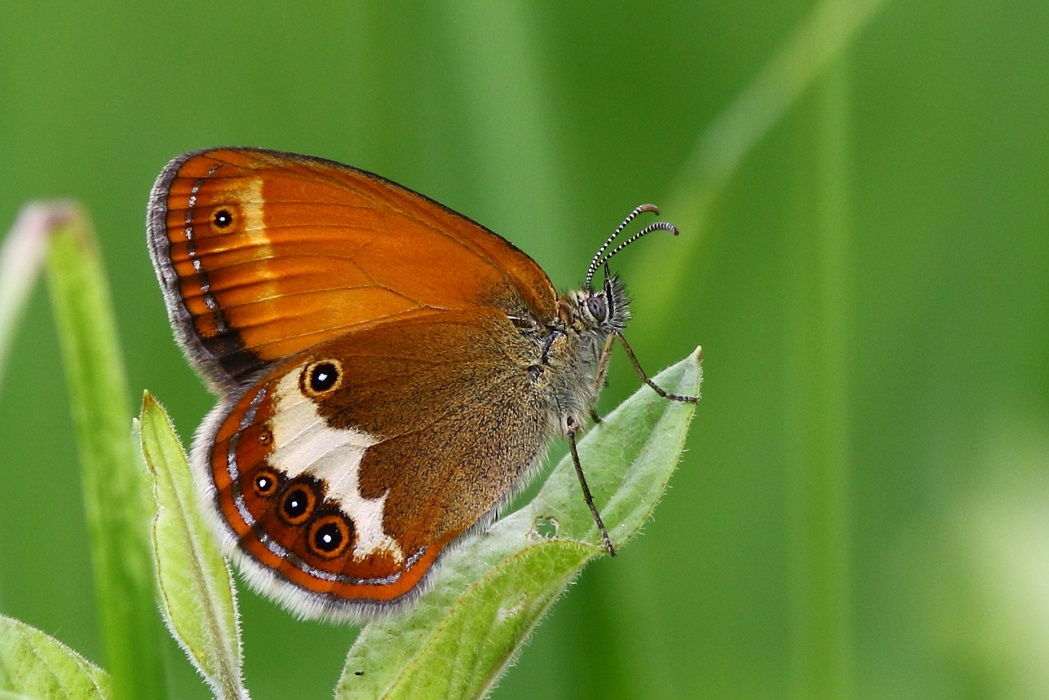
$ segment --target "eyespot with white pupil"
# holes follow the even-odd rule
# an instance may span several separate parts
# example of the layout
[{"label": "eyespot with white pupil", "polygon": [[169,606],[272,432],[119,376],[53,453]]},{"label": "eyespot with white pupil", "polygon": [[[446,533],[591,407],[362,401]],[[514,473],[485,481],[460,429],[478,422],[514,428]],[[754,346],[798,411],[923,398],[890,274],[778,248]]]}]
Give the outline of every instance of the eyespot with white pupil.
[{"label": "eyespot with white pupil", "polygon": [[230,226],[233,222],[233,215],[228,209],[222,208],[214,213],[213,220],[215,226],[220,229],[224,229]]},{"label": "eyespot with white pupil", "polygon": [[324,558],[336,558],[342,555],[351,543],[352,537],[352,524],[339,513],[331,513],[317,518],[315,522],[311,525],[308,537],[308,543],[314,554]]},{"label": "eyespot with white pupil", "polygon": [[305,395],[316,397],[334,391],[341,384],[342,370],[341,363],[334,359],[325,359],[310,363],[304,369],[300,379],[300,388]]},{"label": "eyespot with white pupil", "polygon": [[591,316],[599,323],[605,321],[607,316],[607,306],[604,298],[599,296],[592,296],[587,299],[587,308]]},{"label": "eyespot with white pupil", "polygon": [[310,518],[315,509],[317,501],[317,495],[309,485],[301,482],[293,482],[285,492],[280,502],[279,512],[283,520],[290,525],[300,525]]},{"label": "eyespot with white pupil", "polygon": [[262,468],[254,476],[252,480],[252,486],[256,495],[262,498],[269,498],[276,494],[281,485],[281,479],[276,472],[266,468]]}]

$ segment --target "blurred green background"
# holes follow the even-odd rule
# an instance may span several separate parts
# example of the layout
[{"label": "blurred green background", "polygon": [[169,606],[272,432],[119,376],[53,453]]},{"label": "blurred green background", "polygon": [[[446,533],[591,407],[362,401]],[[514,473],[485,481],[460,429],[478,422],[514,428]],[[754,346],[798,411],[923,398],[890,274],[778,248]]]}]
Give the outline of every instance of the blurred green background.
[{"label": "blurred green background", "polygon": [[[815,6],[799,2],[505,2],[222,3],[193,0],[179,3],[6,2],[0,8],[0,229],[32,198],[75,197],[90,209],[110,274],[134,397],[147,388],[166,404],[186,441],[212,401],[174,345],[144,243],[148,188],[169,157],[208,145],[254,145],[323,156],[382,173],[483,222],[531,253],[560,288],[576,287],[595,248],[633,205],[653,200],[682,236],[655,236],[615,260],[636,301],[627,336],[650,373],[704,345],[706,382],[685,459],[646,533],[616,559],[594,563],[547,618],[494,698],[840,697],[1023,698],[1049,697],[1049,80],[1049,2],[896,1],[883,3],[859,28],[847,49],[811,82],[801,72],[845,25],[829,24],[829,34],[802,34]],[[71,422],[51,312],[42,284],[33,294],[0,388],[0,611],[25,620],[102,663]],[[256,698],[329,697],[356,629],[297,620],[246,591],[241,595],[248,685]],[[208,696],[170,641],[173,697]],[[608,409],[636,388],[636,378],[620,354],[601,404]],[[725,171],[716,167],[736,128],[749,135]],[[775,98],[793,80],[805,87],[797,100]],[[793,40],[795,63],[775,63]],[[771,64],[791,69],[754,81]],[[737,104],[740,93],[770,98]]]}]

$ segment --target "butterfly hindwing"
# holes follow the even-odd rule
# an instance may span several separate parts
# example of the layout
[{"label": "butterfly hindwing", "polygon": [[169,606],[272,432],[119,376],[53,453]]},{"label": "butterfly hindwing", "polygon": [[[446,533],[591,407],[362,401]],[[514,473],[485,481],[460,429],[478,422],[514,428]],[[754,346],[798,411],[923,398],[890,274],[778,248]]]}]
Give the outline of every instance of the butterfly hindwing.
[{"label": "butterfly hindwing", "polygon": [[255,584],[279,593],[285,580],[310,593],[316,611],[347,610],[352,614],[413,595],[432,564],[449,543],[496,510],[539,458],[550,433],[557,430],[558,410],[531,371],[540,361],[541,347],[525,338],[503,313],[490,309],[439,311],[388,322],[317,345],[280,364],[230,405],[217,407],[210,434],[200,436],[210,449],[196,458],[227,529],[247,561]]}]

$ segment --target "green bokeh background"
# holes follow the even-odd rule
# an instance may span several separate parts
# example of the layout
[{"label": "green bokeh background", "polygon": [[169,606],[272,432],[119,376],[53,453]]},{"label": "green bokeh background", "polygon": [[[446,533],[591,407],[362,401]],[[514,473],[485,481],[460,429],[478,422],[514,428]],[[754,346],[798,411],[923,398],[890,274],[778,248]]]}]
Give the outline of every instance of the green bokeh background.
[{"label": "green bokeh background", "polygon": [[[186,440],[212,401],[173,343],[145,246],[143,225],[148,188],[170,156],[206,145],[254,145],[323,156],[382,173],[483,222],[531,253],[561,289],[578,285],[595,246],[634,204],[654,200],[683,231],[678,239],[657,235],[614,261],[637,301],[628,338],[653,373],[703,344],[707,380],[685,459],[646,534],[615,559],[594,563],[555,608],[495,693],[496,698],[815,697],[822,663],[832,697],[1049,697],[1049,155],[1049,2],[888,1],[864,27],[843,57],[776,120],[741,163],[702,220],[695,215],[694,153],[709,128],[810,13],[809,2],[635,2],[233,3],[189,1],[179,3],[6,3],[0,7],[0,228],[31,198],[75,197],[88,205],[110,274],[134,397],[146,387],[166,404]],[[102,663],[70,414],[46,290],[33,294],[0,388],[0,611],[25,620]],[[356,629],[297,620],[247,591],[241,596],[248,687],[259,698],[328,697]],[[172,641],[167,649],[174,698],[208,696]],[[638,384],[620,355],[601,406],[612,407]]]}]

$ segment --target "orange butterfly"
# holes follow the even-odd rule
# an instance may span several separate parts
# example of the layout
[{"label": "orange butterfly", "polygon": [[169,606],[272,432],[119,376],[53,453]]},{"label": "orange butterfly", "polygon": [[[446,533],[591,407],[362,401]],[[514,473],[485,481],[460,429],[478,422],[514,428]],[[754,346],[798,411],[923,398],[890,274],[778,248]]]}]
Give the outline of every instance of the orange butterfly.
[{"label": "orange butterfly", "polygon": [[[588,491],[575,450],[575,434],[593,409],[614,339],[619,337],[642,378],[667,399],[696,401],[664,392],[644,375],[620,334],[630,316],[622,284],[608,273],[607,259],[653,230],[677,231],[661,221],[644,228],[609,252],[609,245],[637,214],[657,211],[651,204],[636,208],[592,259],[583,289],[559,296],[540,266],[508,241],[432,200],[375,175],[327,160],[257,149],[229,148],[193,152],[176,158],[162,171],[150,195],[148,245],[178,342],[220,400],[196,434],[192,454],[195,473],[227,552],[236,553],[252,584],[304,616],[369,617],[413,599],[448,544],[485,525],[538,468],[549,439],[560,434],[568,437],[584,493],[610,554],[615,552]],[[605,283],[595,291],[591,280],[603,265]]]}]

